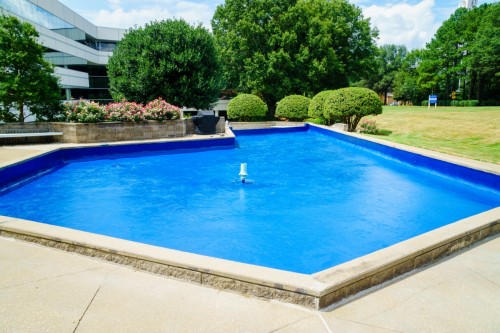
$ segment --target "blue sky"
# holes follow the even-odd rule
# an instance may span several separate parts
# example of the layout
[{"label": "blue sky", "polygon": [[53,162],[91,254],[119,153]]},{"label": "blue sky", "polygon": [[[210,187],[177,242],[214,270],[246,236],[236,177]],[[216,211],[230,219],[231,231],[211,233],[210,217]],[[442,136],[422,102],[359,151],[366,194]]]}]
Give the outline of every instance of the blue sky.
[{"label": "blue sky", "polygon": [[[350,2],[360,7],[366,17],[370,17],[373,26],[377,27],[380,32],[378,44],[402,44],[411,49],[424,47],[426,42],[430,40],[443,21],[447,19],[457,8],[461,0],[408,0],[404,1],[382,0],[350,0]],[[223,0],[99,0],[59,0],[94,24],[105,26],[124,28],[129,28],[135,25],[142,25],[153,20],[161,20],[171,18],[182,18],[191,23],[200,23],[210,29],[210,21],[218,4],[223,4]],[[479,4],[498,2],[492,1],[479,0]]]}]

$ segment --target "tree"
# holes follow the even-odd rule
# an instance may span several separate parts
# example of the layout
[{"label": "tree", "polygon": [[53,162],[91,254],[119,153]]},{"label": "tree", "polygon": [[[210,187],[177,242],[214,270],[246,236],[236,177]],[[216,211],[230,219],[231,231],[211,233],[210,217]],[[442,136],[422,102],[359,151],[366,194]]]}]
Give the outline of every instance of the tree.
[{"label": "tree", "polygon": [[148,24],[144,28],[130,29],[118,44],[108,64],[108,71],[111,94],[115,100],[125,99],[138,102],[146,103],[159,97],[175,105],[200,109],[209,108],[216,102],[223,86],[220,60],[215,45],[213,37],[207,30],[199,25],[195,27],[190,25],[183,20],[167,20]]},{"label": "tree", "polygon": [[43,59],[44,47],[37,43],[38,33],[33,26],[28,23],[23,23],[13,16],[0,16],[0,102],[1,106],[0,115],[0,121],[15,121],[24,122],[27,115],[24,109],[29,108],[31,113],[36,115],[37,120],[51,120],[56,117],[62,109],[60,91],[58,80],[53,74],[53,66]]},{"label": "tree", "polygon": [[355,131],[358,124],[362,117],[369,115],[376,115],[382,113],[382,102],[376,93],[372,90],[360,87],[349,87],[336,90],[329,94],[324,106],[324,115],[326,119],[339,119],[344,123],[348,125],[348,131],[352,132]]},{"label": "tree", "polygon": [[399,70],[394,74],[393,89],[393,96],[395,100],[406,103],[410,102],[414,105],[418,105],[419,101],[424,98],[421,87],[418,83],[418,74],[417,69],[421,60],[421,50],[413,50],[407,54],[401,65]]},{"label": "tree", "polygon": [[485,4],[471,10],[460,8],[449,17],[437,31],[434,37],[426,46],[422,53],[421,63],[418,67],[418,83],[424,92],[440,94],[440,99],[450,99],[453,92],[456,92],[459,99],[488,98],[498,98],[498,75],[499,62],[498,54],[500,42],[500,32],[499,25],[500,3]]},{"label": "tree", "polygon": [[224,68],[228,89],[257,94],[264,99],[272,116],[276,107],[276,103],[285,96],[295,94],[313,96],[320,91],[347,86],[351,80],[356,80],[368,70],[368,61],[373,58],[376,48],[374,42],[377,33],[370,28],[369,20],[364,18],[360,9],[344,0],[227,0],[217,8],[211,23],[216,41],[224,61]]},{"label": "tree", "polygon": [[448,20],[444,21],[442,26],[438,29],[434,37],[427,45],[422,55],[422,62],[419,68],[419,83],[429,92],[440,93],[442,99],[448,99],[452,91],[458,89],[459,78],[459,74],[464,70],[462,61],[465,41],[463,31],[465,26],[464,23],[468,10],[464,8],[459,8],[452,14]]},{"label": "tree", "polygon": [[472,83],[469,88],[476,88],[476,99],[495,99],[499,100],[498,92],[500,91],[500,3],[495,3],[486,7],[479,23],[475,39],[471,48],[471,54],[469,66],[475,70],[476,77],[472,76]]},{"label": "tree", "polygon": [[404,45],[392,45],[383,45],[378,48],[378,53],[376,58],[376,62],[378,65],[378,80],[373,85],[373,90],[384,95],[384,105],[387,105],[387,94],[393,90],[394,86],[394,82],[396,74],[401,67],[408,51]]}]

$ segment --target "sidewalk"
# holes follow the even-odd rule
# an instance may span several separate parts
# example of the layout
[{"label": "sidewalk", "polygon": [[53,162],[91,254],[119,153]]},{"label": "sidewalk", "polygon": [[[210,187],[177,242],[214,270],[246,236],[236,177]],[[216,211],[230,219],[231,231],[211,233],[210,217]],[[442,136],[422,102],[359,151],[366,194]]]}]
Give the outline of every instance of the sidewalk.
[{"label": "sidewalk", "polygon": [[0,332],[281,332],[477,332],[500,332],[500,237],[496,236],[433,265],[397,279],[344,304],[324,311],[315,311],[280,303],[248,298],[238,295],[136,271],[130,268],[20,241],[0,237]]}]

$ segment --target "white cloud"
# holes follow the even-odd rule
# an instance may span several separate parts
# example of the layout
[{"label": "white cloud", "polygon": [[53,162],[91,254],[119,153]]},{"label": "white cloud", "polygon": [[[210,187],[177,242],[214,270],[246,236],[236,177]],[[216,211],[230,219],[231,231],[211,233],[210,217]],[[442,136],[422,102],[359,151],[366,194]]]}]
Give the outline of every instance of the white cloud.
[{"label": "white cloud", "polygon": [[379,38],[378,45],[390,44],[405,45],[411,49],[424,47],[426,42],[429,42],[440,25],[436,20],[433,10],[435,6],[434,0],[423,0],[416,4],[412,5],[406,3],[382,6],[373,5],[366,7],[362,7],[365,17],[370,17],[372,26],[379,28]]},{"label": "white cloud", "polygon": [[95,24],[101,26],[123,28],[127,29],[136,25],[141,26],[152,21],[157,21],[176,18],[177,19],[183,19],[192,24],[196,24],[200,23],[207,28],[211,26],[210,22],[215,8],[207,3],[202,3],[187,1],[157,0],[146,0],[142,1],[132,0],[107,0],[107,9],[102,9],[95,11],[88,10],[80,13]]},{"label": "white cloud", "polygon": [[99,26],[104,26],[122,28],[128,29],[136,25],[143,26],[144,24],[154,20],[159,20],[172,18],[174,14],[164,9],[134,9],[127,11],[122,8],[117,8],[112,11],[106,10],[100,10],[96,13],[92,13],[92,22]]}]

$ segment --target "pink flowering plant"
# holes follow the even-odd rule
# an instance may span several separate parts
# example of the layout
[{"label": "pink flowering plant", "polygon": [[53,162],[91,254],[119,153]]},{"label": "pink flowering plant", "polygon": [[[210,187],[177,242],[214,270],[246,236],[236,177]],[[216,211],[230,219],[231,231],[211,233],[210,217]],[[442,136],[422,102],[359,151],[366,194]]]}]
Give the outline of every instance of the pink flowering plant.
[{"label": "pink flowering plant", "polygon": [[104,121],[106,116],[105,108],[98,103],[81,99],[73,103],[68,103],[64,104],[66,116],[69,121],[91,123]]},{"label": "pink flowering plant", "polygon": [[179,119],[181,114],[181,110],[180,108],[170,104],[165,101],[160,98],[154,100],[148,103],[145,107],[145,119],[150,120],[164,121],[167,120]]},{"label": "pink flowering plant", "polygon": [[112,103],[106,106],[104,106],[96,102],[81,99],[77,101],[65,103],[65,111],[67,120],[75,122],[88,123],[111,121],[140,122],[146,120],[153,120],[160,121],[179,119],[181,114],[181,109],[168,103],[160,98],[159,98],[148,103],[145,107],[139,103],[125,101]]},{"label": "pink flowering plant", "polygon": [[106,120],[111,121],[117,121],[136,122],[143,121],[145,114],[144,107],[140,104],[133,102],[128,102],[125,101],[108,104],[106,107]]},{"label": "pink flowering plant", "polygon": [[365,119],[360,122],[360,131],[361,133],[372,134],[378,134],[379,131],[377,127],[376,121],[372,119],[371,120]]}]

